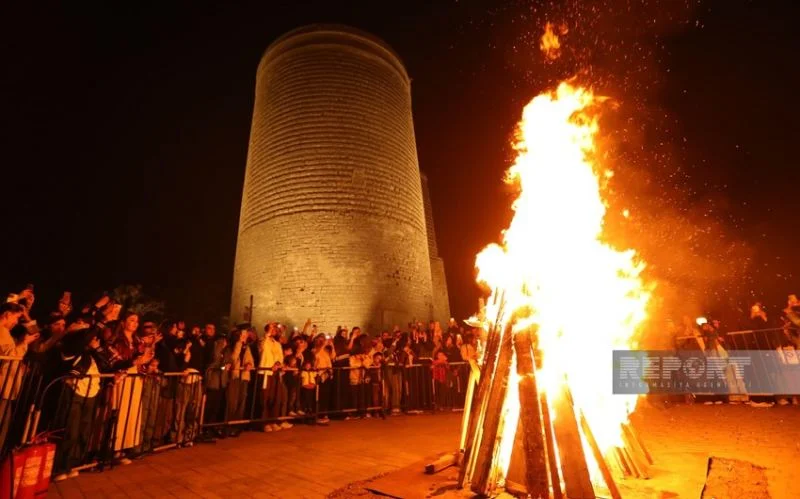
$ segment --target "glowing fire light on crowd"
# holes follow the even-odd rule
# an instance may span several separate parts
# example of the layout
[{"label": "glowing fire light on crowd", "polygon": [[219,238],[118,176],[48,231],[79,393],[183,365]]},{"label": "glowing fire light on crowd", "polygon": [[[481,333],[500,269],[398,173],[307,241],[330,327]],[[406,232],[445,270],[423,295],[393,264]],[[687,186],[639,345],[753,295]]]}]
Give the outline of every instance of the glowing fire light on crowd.
[{"label": "glowing fire light on crowd", "polygon": [[[507,182],[519,186],[519,195],[513,204],[514,216],[509,227],[504,231],[502,245],[489,245],[477,257],[478,280],[493,290],[483,314],[487,318],[496,317],[501,302],[505,309],[500,322],[507,323],[514,312],[518,316],[513,334],[534,334],[543,363],[536,373],[537,383],[553,401],[562,396],[564,385],[571,391],[575,410],[585,416],[601,450],[605,453],[621,443],[621,427],[635,407],[638,396],[612,395],[612,349],[636,348],[636,330],[645,318],[650,291],[639,276],[644,266],[633,250],[618,251],[602,239],[606,204],[600,193],[611,174],[595,157],[595,136],[598,130],[597,109],[602,100],[588,90],[563,81],[556,90],[538,95],[525,107],[518,131],[516,161],[507,173]],[[509,390],[503,407],[505,418],[497,464],[503,477],[508,469],[520,407],[516,388]],[[508,387],[516,387],[518,379],[512,367]],[[599,478],[594,466],[593,479]]]}]

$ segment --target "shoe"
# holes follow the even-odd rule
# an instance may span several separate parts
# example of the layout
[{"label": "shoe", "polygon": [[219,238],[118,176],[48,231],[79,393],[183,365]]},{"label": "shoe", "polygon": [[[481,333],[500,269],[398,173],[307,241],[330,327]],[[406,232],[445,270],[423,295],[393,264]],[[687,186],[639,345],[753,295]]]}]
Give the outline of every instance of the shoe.
[{"label": "shoe", "polygon": [[130,459],[126,457],[122,457],[118,459],[117,463],[121,465],[128,465],[132,463],[131,459]]},{"label": "shoe", "polygon": [[78,477],[80,473],[79,472],[78,470],[71,470],[67,476],[69,477],[67,478],[74,478]]},{"label": "shoe", "polygon": [[271,426],[274,432],[275,431],[280,431],[282,429],[280,425],[276,424],[272,424]]},{"label": "shoe", "polygon": [[329,420],[322,418],[318,419],[317,418],[316,423],[319,425],[327,425],[329,424]]},{"label": "shoe", "polygon": [[344,420],[347,421],[354,419],[354,417],[348,415],[348,416],[345,417]]},{"label": "shoe", "polygon": [[713,402],[711,401],[707,401],[702,404],[706,405],[713,405]]},{"label": "shoe", "polygon": [[294,411],[289,411],[288,415],[292,417],[296,417],[298,414]]},{"label": "shoe", "polygon": [[779,398],[777,402],[778,405],[783,406],[789,405],[789,400],[785,398]]},{"label": "shoe", "polygon": [[372,418],[372,415],[368,413],[363,417],[366,418]]},{"label": "shoe", "polygon": [[274,431],[273,426],[274,425],[268,424],[264,426],[263,431],[266,432],[272,432]]},{"label": "shoe", "polygon": [[800,405],[800,397],[795,396],[793,397],[792,398],[792,404],[795,405]]},{"label": "shoe", "polygon": [[55,482],[60,482],[68,479],[69,477],[70,476],[66,473],[62,473],[57,475],[53,478],[54,483]]},{"label": "shoe", "polygon": [[284,421],[280,426],[281,429],[289,429],[293,427],[294,426],[290,423]]},{"label": "shoe", "polygon": [[193,443],[192,441],[188,441],[183,444],[183,447],[188,448],[193,447]]},{"label": "shoe", "polygon": [[391,415],[394,416],[399,416],[401,413],[399,409],[392,409],[391,411]]},{"label": "shoe", "polygon": [[305,416],[306,414],[306,412],[302,410],[298,410],[296,413],[298,414],[296,415]]},{"label": "shoe", "polygon": [[760,408],[768,408],[773,406],[775,404],[768,402],[751,402],[750,405],[751,407]]}]

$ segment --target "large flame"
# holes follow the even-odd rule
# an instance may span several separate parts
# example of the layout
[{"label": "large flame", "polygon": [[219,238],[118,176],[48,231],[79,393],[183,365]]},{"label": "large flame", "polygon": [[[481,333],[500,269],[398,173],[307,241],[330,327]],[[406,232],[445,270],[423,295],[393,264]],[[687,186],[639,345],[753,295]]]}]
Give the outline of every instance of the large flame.
[{"label": "large flame", "polygon": [[[529,309],[533,312],[518,331],[535,323],[543,364],[536,376],[552,401],[560,395],[565,382],[571,391],[576,411],[582,411],[589,423],[600,448],[604,453],[621,444],[621,423],[625,422],[636,404],[637,396],[612,395],[612,349],[634,348],[637,328],[645,318],[650,291],[639,276],[644,266],[633,250],[618,251],[602,239],[606,205],[600,193],[612,173],[597,162],[594,139],[598,129],[597,108],[601,101],[592,91],[564,82],[554,91],[538,95],[525,107],[518,131],[517,159],[508,172],[507,182],[519,185],[519,195],[513,204],[514,218],[504,233],[502,245],[489,245],[477,257],[478,280],[504,296],[506,311]],[[505,407],[507,418],[502,437],[499,466],[507,471],[519,409],[517,389],[509,389]],[[486,317],[495,317],[500,300],[488,299]],[[517,381],[512,373],[511,386]]]}]

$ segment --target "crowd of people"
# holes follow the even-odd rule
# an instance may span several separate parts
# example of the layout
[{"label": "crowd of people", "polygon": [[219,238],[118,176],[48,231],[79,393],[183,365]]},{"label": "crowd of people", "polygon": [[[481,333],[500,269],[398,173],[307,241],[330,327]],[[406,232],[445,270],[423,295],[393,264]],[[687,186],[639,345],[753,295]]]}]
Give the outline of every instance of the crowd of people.
[{"label": "crowd of people", "polygon": [[[57,481],[78,475],[76,468],[90,460],[104,465],[127,464],[163,446],[191,446],[196,442],[239,436],[244,429],[268,432],[288,430],[298,423],[327,425],[332,417],[346,419],[380,417],[460,406],[463,400],[470,363],[478,360],[479,329],[466,329],[451,319],[445,329],[437,322],[408,324],[373,336],[356,327],[339,326],[332,334],[320,331],[310,318],[300,328],[269,321],[262,329],[246,323],[220,332],[216,323],[189,326],[186,322],[138,315],[105,294],[77,309],[73,305],[71,293],[67,292],[52,307],[36,306],[33,285],[0,303],[0,447],[5,454],[25,438],[29,404],[34,403],[39,411],[33,431],[53,431],[59,447],[53,473]],[[791,295],[780,319],[768,317],[760,303],[750,310],[754,328],[777,332],[777,347],[789,357],[800,347],[800,300]],[[725,355],[726,349],[739,348],[715,320],[695,320],[685,317],[682,328],[675,328],[675,336],[710,355]],[[745,392],[728,396],[729,402],[751,402]],[[797,397],[777,397],[777,404],[800,403]]]},{"label": "crowd of people", "polygon": [[[749,329],[741,331],[726,331],[718,319],[701,317],[696,320],[684,315],[681,327],[671,326],[672,334],[678,350],[699,350],[704,352],[706,356],[728,358],[728,350],[765,350],[774,351],[779,362],[784,365],[800,367],[800,301],[794,293],[787,297],[787,303],[779,315],[768,314],[762,303],[758,302],[751,306],[748,321]],[[726,373],[727,385],[732,392],[726,396],[703,396],[704,404],[720,404],[726,402],[734,404],[746,403],[758,407],[770,407],[775,404],[782,405],[800,405],[800,398],[796,395],[779,393],[773,396],[762,396],[751,399],[741,379],[736,379],[734,366],[730,365],[730,369]],[[794,383],[778,379],[790,370],[771,374],[777,377],[774,384],[778,390],[780,386],[794,386]],[[687,400],[694,401],[695,396],[689,393]]]},{"label": "crowd of people", "polygon": [[444,331],[438,322],[408,324],[405,331],[398,326],[373,337],[357,328],[338,327],[332,335],[319,331],[310,318],[299,328],[273,322],[266,324],[261,335],[251,324],[242,324],[222,334],[213,323],[188,327],[184,321],[157,320],[126,310],[106,294],[80,308],[73,308],[72,295],[66,291],[58,302],[33,318],[35,294],[32,285],[0,304],[0,373],[2,429],[0,443],[5,451],[17,444],[27,409],[21,400],[26,391],[35,392],[40,411],[38,430],[58,430],[59,448],[53,474],[58,481],[78,475],[76,467],[89,459],[125,465],[163,445],[190,446],[196,441],[238,436],[243,428],[271,432],[290,429],[296,421],[327,425],[332,417],[351,419],[419,412],[419,408],[453,407],[453,384],[466,385],[462,374],[465,361],[477,361],[477,330],[465,330],[452,319]]}]

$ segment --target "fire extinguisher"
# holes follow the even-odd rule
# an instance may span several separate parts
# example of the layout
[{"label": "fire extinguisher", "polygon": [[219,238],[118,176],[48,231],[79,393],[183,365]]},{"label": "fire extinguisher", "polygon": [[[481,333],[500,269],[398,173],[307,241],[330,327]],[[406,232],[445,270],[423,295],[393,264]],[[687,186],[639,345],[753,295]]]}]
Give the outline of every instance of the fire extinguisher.
[{"label": "fire extinguisher", "polygon": [[48,442],[46,434],[35,437],[34,442],[13,450],[0,465],[0,499],[29,499],[45,497],[48,490],[52,471],[56,448],[55,444]]}]

